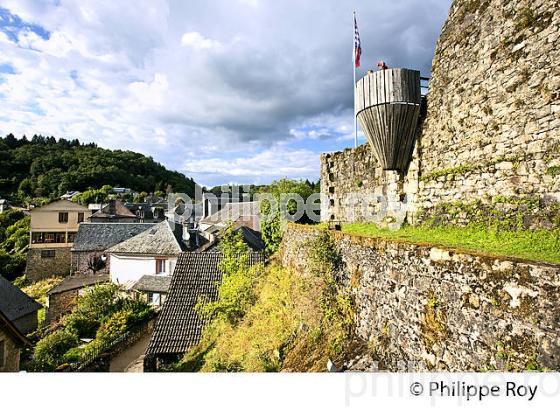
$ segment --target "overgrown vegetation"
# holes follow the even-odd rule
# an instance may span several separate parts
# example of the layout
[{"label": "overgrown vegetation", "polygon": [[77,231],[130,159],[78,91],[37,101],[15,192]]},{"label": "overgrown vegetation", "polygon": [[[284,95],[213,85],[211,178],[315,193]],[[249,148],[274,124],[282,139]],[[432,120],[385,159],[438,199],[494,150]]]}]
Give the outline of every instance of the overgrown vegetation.
[{"label": "overgrown vegetation", "polygon": [[537,196],[510,196],[496,195],[485,201],[478,199],[471,202],[464,202],[460,201],[439,203],[431,209],[420,212],[417,218],[422,224],[430,226],[449,225],[464,225],[468,223],[474,223],[483,225],[490,229],[518,231],[530,229],[545,229],[549,230],[560,229],[560,204],[553,201],[543,199]]},{"label": "overgrown vegetation", "polygon": [[[37,343],[33,355],[33,360],[28,366],[29,370],[36,371],[53,371],[63,364],[79,362],[84,355],[98,350],[109,342],[132,328],[153,318],[155,313],[152,308],[142,301],[132,300],[121,295],[118,287],[113,284],[105,284],[95,286],[87,290],[84,295],[78,298],[77,304],[72,313],[63,318],[53,332],[47,334]],[[80,339],[93,338],[92,342],[80,346]]]},{"label": "overgrown vegetation", "polygon": [[25,269],[26,253],[29,241],[29,230],[30,218],[25,216],[21,211],[10,209],[0,214],[0,274],[9,280],[13,280],[22,275]]},{"label": "overgrown vegetation", "polygon": [[249,249],[239,231],[235,231],[233,225],[229,224],[222,234],[219,248],[223,255],[219,268],[223,276],[219,287],[217,300],[211,301],[201,298],[196,307],[201,317],[207,320],[219,322],[224,321],[233,325],[243,318],[249,306],[253,304],[255,300],[254,286],[259,270],[262,270],[262,266],[248,267]]},{"label": "overgrown vegetation", "polygon": [[512,231],[475,223],[471,223],[464,227],[448,225],[434,226],[412,226],[406,225],[396,231],[380,228],[373,224],[358,224],[346,224],[342,225],[342,231],[356,234],[402,240],[419,243],[427,243],[435,245],[482,252],[497,255],[517,257],[528,259],[560,263],[560,230],[530,230]]},{"label": "overgrown vegetation", "polygon": [[19,286],[22,290],[25,293],[43,306],[38,312],[38,328],[41,328],[45,319],[46,309],[46,300],[48,291],[59,284],[64,279],[60,277],[52,277],[32,283],[28,283],[26,275],[19,277],[14,281],[14,285]]},{"label": "overgrown vegetation", "polygon": [[165,191],[169,184],[175,192],[182,192],[192,196],[195,185],[194,181],[180,173],[169,171],[151,158],[131,151],[111,150],[102,149],[93,144],[82,144],[77,140],[56,139],[52,137],[35,136],[31,139],[17,139],[10,134],[4,138],[0,138],[0,198],[6,198],[19,203],[40,203],[42,199],[54,199],[71,190],[85,191],[90,187],[99,187],[106,185],[127,187],[139,192],[144,191],[148,192]]},{"label": "overgrown vegetation", "polygon": [[424,344],[429,351],[432,351],[435,344],[444,341],[448,334],[445,310],[441,305],[434,292],[432,291],[429,293],[427,302],[424,307],[423,318],[421,325],[421,327]]},{"label": "overgrown vegetation", "polygon": [[[260,372],[285,370],[300,371],[325,371],[328,359],[342,363],[347,344],[352,340],[353,309],[351,300],[339,290],[334,279],[334,273],[340,264],[340,259],[327,233],[305,246],[313,263],[306,275],[300,275],[273,262],[258,274],[241,276],[238,287],[244,288],[248,276],[255,282],[250,296],[245,290],[240,293],[245,296],[233,302],[229,296],[232,285],[226,281],[219,285],[219,299],[213,306],[223,306],[221,311],[212,308],[213,318],[206,323],[201,342],[189,352],[177,366],[178,371],[253,371]],[[223,312],[236,312],[233,317]],[[230,260],[223,267],[234,261]]]}]

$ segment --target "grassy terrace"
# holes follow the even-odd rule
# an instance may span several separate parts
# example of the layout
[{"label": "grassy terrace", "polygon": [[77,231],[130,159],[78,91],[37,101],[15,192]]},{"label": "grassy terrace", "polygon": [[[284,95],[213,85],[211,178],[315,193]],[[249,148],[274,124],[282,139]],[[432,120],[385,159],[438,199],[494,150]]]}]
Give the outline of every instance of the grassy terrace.
[{"label": "grassy terrace", "polygon": [[446,247],[480,252],[489,254],[556,263],[560,263],[560,234],[559,230],[553,231],[538,230],[532,231],[510,231],[490,229],[476,225],[463,228],[452,226],[438,227],[414,226],[404,226],[400,229],[395,231],[380,228],[373,224],[357,223],[341,225],[343,232],[367,236],[401,240],[417,243],[423,243]]}]

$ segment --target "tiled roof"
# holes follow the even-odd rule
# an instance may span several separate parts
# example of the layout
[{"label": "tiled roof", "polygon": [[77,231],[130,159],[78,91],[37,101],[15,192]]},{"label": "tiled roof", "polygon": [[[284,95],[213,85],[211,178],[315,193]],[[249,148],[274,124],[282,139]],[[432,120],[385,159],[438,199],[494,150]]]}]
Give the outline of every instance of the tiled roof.
[{"label": "tiled roof", "polygon": [[72,250],[77,251],[103,251],[115,245],[133,237],[146,230],[154,226],[154,224],[134,223],[81,223],[79,227],[78,232]]},{"label": "tiled roof", "polygon": [[91,216],[91,218],[100,218],[104,219],[123,218],[128,218],[133,219],[137,216],[129,210],[121,201],[117,200],[112,200],[105,206]]},{"label": "tiled roof", "polygon": [[144,275],[133,285],[131,289],[145,292],[168,293],[172,277],[168,275]]},{"label": "tiled roof", "polygon": [[[156,324],[155,330],[147,350],[146,355],[173,354],[183,354],[191,347],[197,344],[200,340],[204,323],[200,319],[194,308],[201,295],[205,295],[211,300],[217,300],[217,289],[216,282],[221,281],[222,275],[218,268],[222,255],[216,252],[204,253],[193,253],[185,252],[180,255],[171,282],[169,293]],[[264,262],[264,257],[260,254],[252,253],[248,261],[251,266],[260,262]]]},{"label": "tiled roof", "polygon": [[81,275],[79,276],[73,276],[67,277],[58,285],[48,291],[47,295],[62,293],[71,290],[79,289],[97,284],[108,282],[110,281],[109,275]]},{"label": "tiled roof", "polygon": [[28,315],[39,310],[42,306],[22,291],[0,275],[0,309],[10,321],[15,321],[20,318]]}]

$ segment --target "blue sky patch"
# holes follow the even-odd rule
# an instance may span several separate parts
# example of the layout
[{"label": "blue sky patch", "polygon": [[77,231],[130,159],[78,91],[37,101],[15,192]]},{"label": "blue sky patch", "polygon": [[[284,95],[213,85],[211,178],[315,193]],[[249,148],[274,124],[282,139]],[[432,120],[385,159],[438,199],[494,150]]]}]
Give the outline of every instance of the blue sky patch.
[{"label": "blue sky patch", "polygon": [[16,72],[12,65],[11,65],[7,63],[3,63],[1,64],[0,65],[0,75],[3,74],[15,74]]},{"label": "blue sky patch", "polygon": [[8,10],[4,8],[0,8],[0,30],[6,34],[11,41],[17,42],[18,33],[22,31],[29,31],[33,32],[45,40],[50,39],[50,32],[38,25],[28,23],[24,21],[18,16],[13,14]]}]

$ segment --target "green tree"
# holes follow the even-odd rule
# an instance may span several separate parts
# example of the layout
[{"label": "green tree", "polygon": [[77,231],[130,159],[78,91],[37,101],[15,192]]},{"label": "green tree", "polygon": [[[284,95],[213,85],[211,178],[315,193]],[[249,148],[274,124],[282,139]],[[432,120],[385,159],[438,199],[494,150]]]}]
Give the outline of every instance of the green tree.
[{"label": "green tree", "polygon": [[[261,201],[261,233],[266,246],[266,252],[269,254],[275,253],[278,249],[284,233],[283,225],[285,224],[287,215],[283,214],[282,205],[282,195],[294,194],[298,195],[303,201],[307,201],[311,195],[318,192],[318,186],[307,181],[299,180],[290,180],[285,178],[272,182],[274,183],[260,189],[259,194],[270,194],[275,198],[275,203],[267,200]],[[297,212],[297,202],[293,199],[289,199],[285,207],[288,214],[294,216]],[[308,215],[304,214],[298,221],[300,223],[310,223],[311,221]]]},{"label": "green tree", "polygon": [[65,353],[70,349],[78,346],[78,338],[75,333],[65,330],[59,330],[42,339],[38,342],[34,350],[32,369],[38,371],[53,371],[62,363],[62,359]]}]

